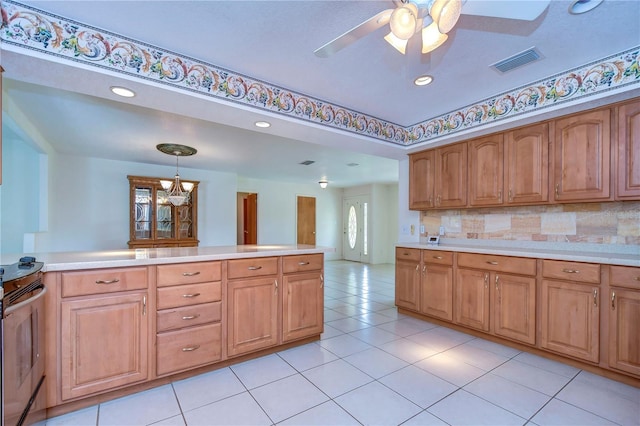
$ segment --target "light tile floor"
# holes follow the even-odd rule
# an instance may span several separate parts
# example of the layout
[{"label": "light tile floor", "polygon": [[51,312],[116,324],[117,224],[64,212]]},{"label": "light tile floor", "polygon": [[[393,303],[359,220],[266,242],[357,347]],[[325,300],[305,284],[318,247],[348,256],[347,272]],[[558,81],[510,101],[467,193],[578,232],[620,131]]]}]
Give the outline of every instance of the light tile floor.
[{"label": "light tile floor", "polygon": [[48,420],[47,425],[353,425],[611,425],[640,425],[640,390],[572,367],[400,314],[394,307],[394,265],[370,265],[334,260],[325,264],[325,331],[319,341],[104,403]]}]

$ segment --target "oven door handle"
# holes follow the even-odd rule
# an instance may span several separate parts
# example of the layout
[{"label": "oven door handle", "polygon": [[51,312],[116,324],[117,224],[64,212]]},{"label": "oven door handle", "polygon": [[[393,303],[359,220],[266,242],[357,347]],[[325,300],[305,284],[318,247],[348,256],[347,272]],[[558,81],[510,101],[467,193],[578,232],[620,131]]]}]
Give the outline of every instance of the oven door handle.
[{"label": "oven door handle", "polygon": [[46,294],[47,290],[45,286],[42,286],[42,291],[35,295],[14,305],[7,307],[4,311],[5,317],[11,315],[11,313],[29,304],[34,302]]}]

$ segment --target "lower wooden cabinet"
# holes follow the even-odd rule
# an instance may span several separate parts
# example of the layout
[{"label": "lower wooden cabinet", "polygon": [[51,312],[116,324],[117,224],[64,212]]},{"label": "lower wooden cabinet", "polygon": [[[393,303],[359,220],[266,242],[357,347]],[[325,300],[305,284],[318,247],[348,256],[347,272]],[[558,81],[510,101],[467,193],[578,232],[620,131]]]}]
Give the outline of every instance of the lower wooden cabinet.
[{"label": "lower wooden cabinet", "polygon": [[600,324],[599,307],[599,286],[551,280],[542,280],[541,319],[541,346],[546,349],[591,362],[599,362],[599,328]]},{"label": "lower wooden cabinet", "polygon": [[159,376],[215,362],[221,360],[221,323],[216,323],[170,331],[158,334],[157,339],[157,373]]},{"label": "lower wooden cabinet", "polygon": [[639,330],[640,324],[640,268],[613,266],[610,269],[610,293],[607,308],[609,312],[609,343],[608,348],[609,364],[611,368],[640,376],[640,334]]},{"label": "lower wooden cabinet", "polygon": [[229,281],[227,285],[227,355],[234,356],[274,346],[278,343],[278,302],[280,289],[277,277],[268,277]]},{"label": "lower wooden cabinet", "polygon": [[79,299],[62,301],[60,325],[62,334],[60,351],[61,357],[60,363],[61,397],[63,401],[110,390],[146,380],[149,376],[148,371],[148,340],[149,320],[146,304],[146,292],[92,296]]},{"label": "lower wooden cabinet", "polygon": [[395,299],[395,303],[397,306],[415,311],[419,311],[420,307],[420,299],[421,271],[422,265],[421,260],[421,254],[419,249],[412,249],[398,248],[396,251],[396,261],[395,280],[396,284]]},{"label": "lower wooden cabinet", "polygon": [[283,280],[282,332],[283,343],[322,333],[324,313],[323,294],[323,277],[320,271],[284,275]]},{"label": "lower wooden cabinet", "polygon": [[425,273],[422,281],[421,290],[420,311],[427,315],[449,321],[453,321],[453,270],[452,266],[441,265],[425,263]]},{"label": "lower wooden cabinet", "polygon": [[469,327],[484,331],[489,331],[489,315],[490,301],[489,297],[490,293],[489,287],[490,273],[486,271],[470,269],[459,268],[456,275],[455,292],[455,322]]},{"label": "lower wooden cabinet", "polygon": [[536,278],[500,273],[494,273],[491,306],[491,331],[496,335],[532,345],[536,344]]}]

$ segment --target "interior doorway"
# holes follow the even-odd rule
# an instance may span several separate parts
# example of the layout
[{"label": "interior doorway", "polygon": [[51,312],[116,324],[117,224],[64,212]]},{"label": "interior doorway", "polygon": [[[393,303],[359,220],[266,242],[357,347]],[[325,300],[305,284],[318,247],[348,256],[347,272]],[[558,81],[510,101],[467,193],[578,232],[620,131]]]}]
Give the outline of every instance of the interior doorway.
[{"label": "interior doorway", "polygon": [[359,196],[344,199],[343,204],[343,258],[346,260],[367,263],[369,262],[369,208],[370,204],[368,196]]},{"label": "interior doorway", "polygon": [[258,193],[238,193],[237,195],[237,209],[238,213],[237,228],[237,245],[257,244],[257,205]]},{"label": "interior doorway", "polygon": [[297,244],[316,245],[316,201],[315,197],[297,196]]}]

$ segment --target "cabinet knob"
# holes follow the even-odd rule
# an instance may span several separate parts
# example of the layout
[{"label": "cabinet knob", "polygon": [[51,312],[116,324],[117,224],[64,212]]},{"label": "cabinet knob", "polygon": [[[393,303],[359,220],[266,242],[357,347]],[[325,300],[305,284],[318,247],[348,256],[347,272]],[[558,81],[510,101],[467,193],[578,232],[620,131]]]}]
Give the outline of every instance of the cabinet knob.
[{"label": "cabinet knob", "polygon": [[598,290],[596,289],[594,289],[593,296],[593,303],[594,307],[597,307],[597,300]]},{"label": "cabinet knob", "polygon": [[616,291],[612,292],[611,305],[612,309],[615,310],[615,292]]}]

